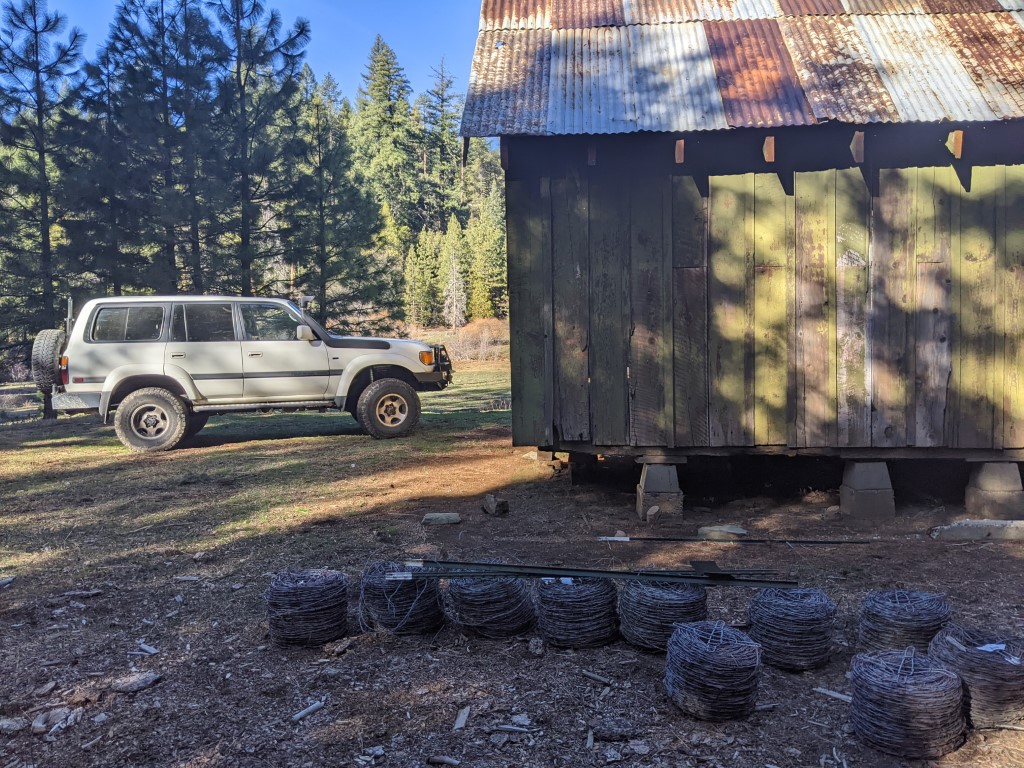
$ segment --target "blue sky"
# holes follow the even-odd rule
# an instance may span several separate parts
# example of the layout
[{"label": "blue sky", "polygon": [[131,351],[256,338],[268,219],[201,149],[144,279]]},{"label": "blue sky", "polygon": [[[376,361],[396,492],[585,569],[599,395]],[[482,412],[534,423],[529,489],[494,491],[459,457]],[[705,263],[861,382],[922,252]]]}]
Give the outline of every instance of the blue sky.
[{"label": "blue sky", "polygon": [[[456,79],[456,89],[465,92],[475,42],[480,6],[479,0],[392,0],[388,2],[369,0],[264,0],[266,7],[279,9],[286,25],[303,16],[311,22],[312,39],[307,49],[307,60],[319,78],[329,71],[340,84],[344,96],[354,100],[374,37],[379,33],[396,52],[416,94],[426,91],[432,80],[431,68],[437,66],[443,56]],[[119,0],[49,0],[50,9],[67,15],[71,25],[78,26],[88,37],[85,49],[89,57],[106,39]]]}]

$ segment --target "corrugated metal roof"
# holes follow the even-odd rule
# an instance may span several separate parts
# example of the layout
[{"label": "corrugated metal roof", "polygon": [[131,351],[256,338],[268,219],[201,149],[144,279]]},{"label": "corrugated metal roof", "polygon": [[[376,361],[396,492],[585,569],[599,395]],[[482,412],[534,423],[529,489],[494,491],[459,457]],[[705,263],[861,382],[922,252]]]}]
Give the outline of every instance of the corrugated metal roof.
[{"label": "corrugated metal roof", "polygon": [[624,0],[625,15],[628,24],[647,25],[707,20],[729,20],[767,18],[773,18],[779,15],[779,11],[773,0]]},{"label": "corrugated metal roof", "polygon": [[850,17],[805,16],[780,20],[780,28],[797,70],[797,74],[814,115],[819,121],[834,120],[852,123],[869,123],[899,120],[899,114]]},{"label": "corrugated metal roof", "polygon": [[[980,121],[1024,117],[1024,10],[994,10],[994,0],[601,0],[484,0],[478,41],[463,122],[464,135],[544,135],[698,131],[731,127],[800,125],[824,121],[862,123],[924,121]],[[959,13],[970,8],[985,9],[986,13]],[[998,0],[1006,5],[1024,0]]]},{"label": "corrugated metal roof", "polygon": [[945,36],[970,76],[985,96],[989,104],[999,117],[1008,118],[1024,114],[1024,26],[1016,23],[1010,14],[992,14],[953,15],[937,16],[934,20],[939,31]]},{"label": "corrugated metal roof", "polygon": [[766,19],[746,20],[708,23],[704,25],[728,122],[731,127],[758,127],[813,124],[814,119],[797,79],[795,69],[781,35],[777,21]]},{"label": "corrugated metal roof", "polygon": [[926,16],[854,16],[853,20],[887,89],[892,96],[900,116],[904,121],[991,120],[997,116],[930,18]]}]

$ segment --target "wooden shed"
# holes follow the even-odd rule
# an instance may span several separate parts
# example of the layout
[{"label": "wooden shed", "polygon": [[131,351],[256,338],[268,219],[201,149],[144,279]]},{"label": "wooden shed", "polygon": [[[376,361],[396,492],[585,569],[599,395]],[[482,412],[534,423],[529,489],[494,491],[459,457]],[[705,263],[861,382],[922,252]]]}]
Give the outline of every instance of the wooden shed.
[{"label": "wooden shed", "polygon": [[742,452],[830,454],[856,458],[949,457],[1017,461],[1024,450],[1024,0],[485,0],[462,130],[465,136],[499,136],[506,174],[515,443],[580,453],[641,455],[652,461]]}]

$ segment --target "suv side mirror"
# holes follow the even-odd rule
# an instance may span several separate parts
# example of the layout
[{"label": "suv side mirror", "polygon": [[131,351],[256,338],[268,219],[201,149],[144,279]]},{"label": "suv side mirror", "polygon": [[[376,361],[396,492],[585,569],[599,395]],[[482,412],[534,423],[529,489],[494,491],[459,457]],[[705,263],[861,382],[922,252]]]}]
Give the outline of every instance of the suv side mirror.
[{"label": "suv side mirror", "polygon": [[296,328],[296,336],[297,340],[311,342],[317,340],[312,328],[306,325],[298,325]]}]

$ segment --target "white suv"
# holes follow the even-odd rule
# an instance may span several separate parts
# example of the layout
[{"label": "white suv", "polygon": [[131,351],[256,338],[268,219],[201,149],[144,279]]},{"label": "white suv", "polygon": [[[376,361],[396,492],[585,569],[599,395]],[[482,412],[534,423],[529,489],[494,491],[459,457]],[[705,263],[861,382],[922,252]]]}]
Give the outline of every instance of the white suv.
[{"label": "white suv", "polygon": [[126,447],[135,452],[166,450],[202,429],[210,415],[242,411],[334,408],[351,412],[366,432],[377,438],[399,437],[413,429],[421,415],[417,391],[441,390],[451,382],[452,367],[445,348],[408,340],[338,336],[331,334],[288,300],[203,296],[107,297],[86,302],[66,337],[61,330],[42,330],[34,343],[32,357],[33,377],[40,389],[52,392],[54,410],[70,412],[98,411],[106,424],[111,412],[118,437]]}]

